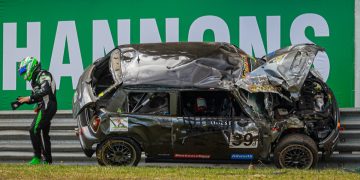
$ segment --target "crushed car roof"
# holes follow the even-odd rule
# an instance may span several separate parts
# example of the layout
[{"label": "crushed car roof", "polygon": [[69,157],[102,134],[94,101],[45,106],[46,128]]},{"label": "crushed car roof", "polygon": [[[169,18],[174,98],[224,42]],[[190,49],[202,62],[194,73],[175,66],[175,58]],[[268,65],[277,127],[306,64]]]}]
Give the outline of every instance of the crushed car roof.
[{"label": "crushed car roof", "polygon": [[[229,82],[234,82],[235,78],[241,77],[252,70],[257,61],[233,45],[226,43],[217,43],[187,42],[185,43],[152,43],[146,44],[124,45],[117,47],[121,52],[122,56],[127,56],[121,58],[121,76],[122,86],[145,85],[151,85],[184,88],[192,87],[195,88],[228,88]],[[113,51],[109,54],[111,62],[111,53],[116,53]]]}]

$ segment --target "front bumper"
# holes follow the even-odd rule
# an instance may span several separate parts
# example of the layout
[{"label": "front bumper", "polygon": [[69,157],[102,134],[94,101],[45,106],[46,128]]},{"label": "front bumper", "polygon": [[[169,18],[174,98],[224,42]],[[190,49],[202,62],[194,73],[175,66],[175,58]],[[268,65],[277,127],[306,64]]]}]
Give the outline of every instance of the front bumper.
[{"label": "front bumper", "polygon": [[323,141],[319,142],[319,150],[323,152],[323,154],[325,157],[325,159],[328,159],[330,157],[334,150],[339,140],[340,130],[340,112],[334,95],[330,89],[330,91],[331,93],[334,98],[333,111],[333,115],[335,127],[334,129],[327,138],[326,137]]},{"label": "front bumper", "polygon": [[323,152],[326,158],[330,157],[330,156],[333,152],[339,140],[339,135],[340,133],[338,128],[337,128],[333,130],[328,137],[323,140],[324,141],[319,142],[319,150]]}]

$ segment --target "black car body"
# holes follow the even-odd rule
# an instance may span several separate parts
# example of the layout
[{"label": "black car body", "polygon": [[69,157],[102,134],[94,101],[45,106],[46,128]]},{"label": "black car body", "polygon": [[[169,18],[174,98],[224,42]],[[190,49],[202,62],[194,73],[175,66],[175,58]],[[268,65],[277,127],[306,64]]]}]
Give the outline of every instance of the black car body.
[{"label": "black car body", "polygon": [[339,112],[334,95],[313,66],[313,62],[318,52],[325,49],[313,44],[301,44],[280,49],[261,58],[253,58],[229,43],[187,43],[163,43],[128,45],[119,46],[87,68],[80,78],[73,100],[73,116],[77,119],[78,125],[77,133],[85,154],[91,157],[95,151],[100,165],[138,165],[142,151],[146,153],[146,161],[170,161],[201,162],[205,161],[230,162],[269,160],[272,154],[277,167],[309,168],[317,164],[318,152],[322,152],[324,157],[330,156],[338,140],[339,130]]}]

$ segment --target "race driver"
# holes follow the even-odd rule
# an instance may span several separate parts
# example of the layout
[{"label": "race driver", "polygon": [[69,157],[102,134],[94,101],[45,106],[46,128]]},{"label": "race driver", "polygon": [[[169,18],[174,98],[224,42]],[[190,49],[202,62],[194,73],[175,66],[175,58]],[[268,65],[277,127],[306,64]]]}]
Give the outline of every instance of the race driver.
[{"label": "race driver", "polygon": [[[30,127],[30,134],[32,145],[33,145],[34,155],[32,160],[28,163],[32,165],[41,164],[52,164],[51,145],[49,133],[51,121],[57,110],[56,89],[55,82],[50,72],[41,69],[41,65],[37,59],[33,57],[26,57],[20,62],[19,71],[20,76],[23,76],[23,78],[31,83],[32,91],[31,95],[26,97],[19,97],[18,100],[19,103],[36,104],[35,112],[37,113]],[[43,154],[44,160],[41,157]]]}]

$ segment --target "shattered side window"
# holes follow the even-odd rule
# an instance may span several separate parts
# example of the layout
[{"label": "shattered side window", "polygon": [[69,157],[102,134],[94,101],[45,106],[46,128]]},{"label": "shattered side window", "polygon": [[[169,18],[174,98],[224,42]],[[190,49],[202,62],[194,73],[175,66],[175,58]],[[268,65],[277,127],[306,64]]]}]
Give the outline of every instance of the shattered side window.
[{"label": "shattered side window", "polygon": [[106,98],[104,100],[104,105],[108,111],[122,113],[122,112],[126,112],[127,110],[126,102],[127,98],[126,93],[123,89],[118,89],[111,97],[110,99]]},{"label": "shattered side window", "polygon": [[169,100],[170,98],[169,93],[159,92],[152,93],[142,92],[135,92],[133,93],[129,93],[128,98],[129,113],[138,114],[162,115],[170,115]]},{"label": "shattered side window", "polygon": [[239,105],[231,94],[230,92],[224,91],[185,91],[181,93],[181,112],[182,116],[197,116],[220,117],[229,117],[240,116],[241,113]]}]

